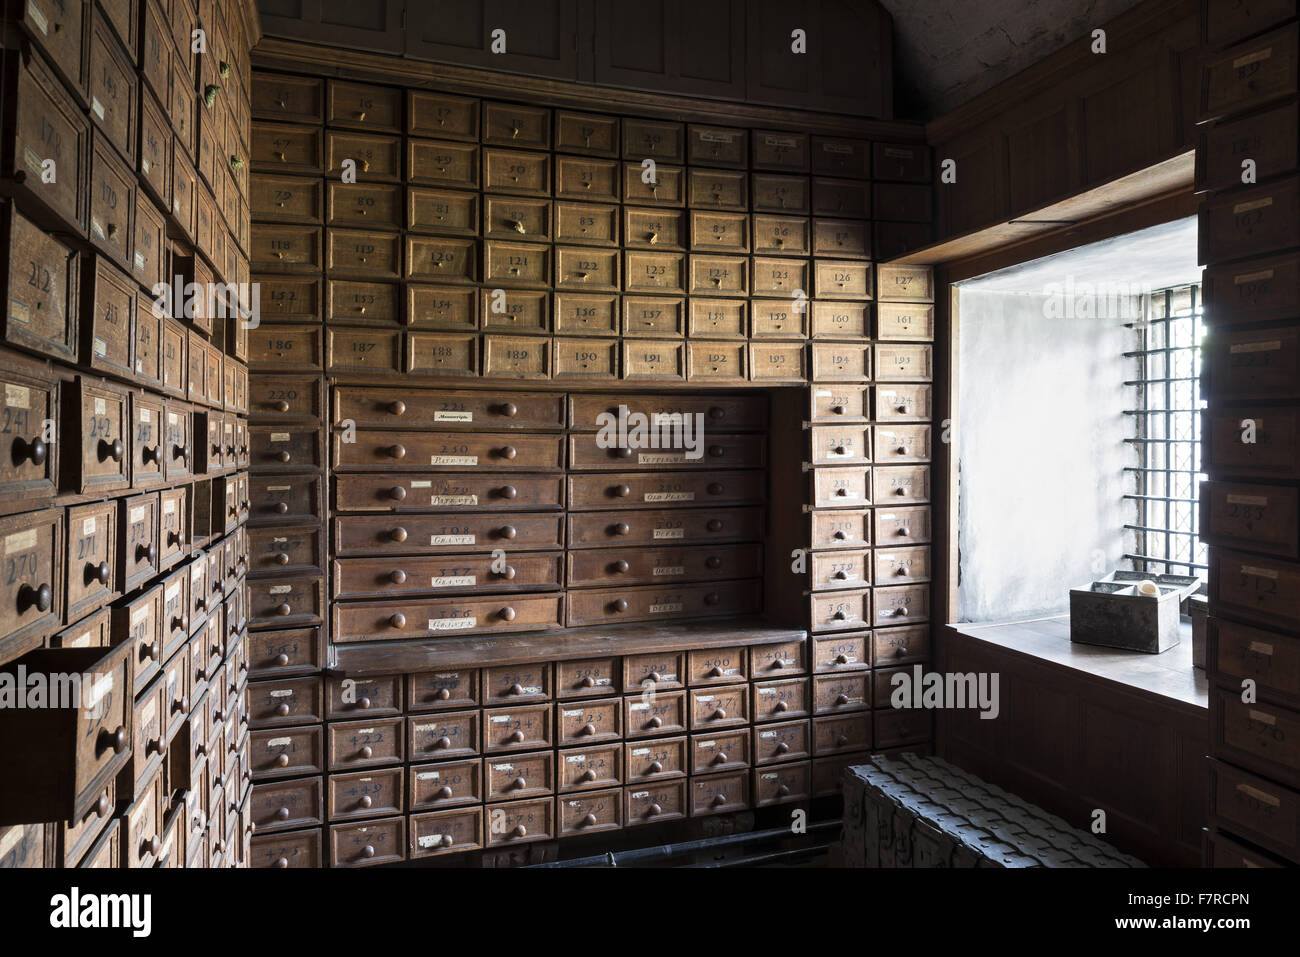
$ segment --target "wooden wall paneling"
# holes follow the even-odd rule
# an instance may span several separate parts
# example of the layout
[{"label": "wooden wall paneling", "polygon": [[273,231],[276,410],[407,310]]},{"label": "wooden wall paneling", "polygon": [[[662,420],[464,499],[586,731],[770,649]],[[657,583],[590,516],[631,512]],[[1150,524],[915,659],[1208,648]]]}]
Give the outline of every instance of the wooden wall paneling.
[{"label": "wooden wall paneling", "polygon": [[317,42],[384,52],[401,53],[404,41],[403,18],[407,0],[282,0],[257,0],[263,30],[271,34],[302,33]]},{"label": "wooden wall paneling", "polygon": [[[416,58],[444,61],[482,68],[573,80],[579,79],[577,0],[424,0],[406,4],[405,55]],[[505,31],[506,53],[492,53],[492,33],[499,29]]]},{"label": "wooden wall paneling", "polygon": [[1077,102],[1045,98],[1047,102],[1036,101],[1012,113],[1007,120],[1006,146],[1008,170],[1007,195],[1015,198],[1015,204],[1031,208],[1071,195],[1080,189],[1082,178],[1080,163],[1080,110]]},{"label": "wooden wall paneling", "polygon": [[975,132],[935,146],[935,169],[941,171],[945,162],[950,159],[956,162],[956,183],[943,183],[936,173],[936,217],[940,237],[958,235],[983,225],[1005,219],[1010,213],[1010,199],[1006,153],[1006,139],[1000,128],[996,127]]}]

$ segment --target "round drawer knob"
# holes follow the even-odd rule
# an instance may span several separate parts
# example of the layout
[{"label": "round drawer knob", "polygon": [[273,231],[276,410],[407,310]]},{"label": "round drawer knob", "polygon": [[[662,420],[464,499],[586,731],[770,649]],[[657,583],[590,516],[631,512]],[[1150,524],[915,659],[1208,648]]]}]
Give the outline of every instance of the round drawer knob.
[{"label": "round drawer knob", "polygon": [[158,445],[152,447],[144,446],[141,450],[141,457],[143,462],[157,462],[160,449]]},{"label": "round drawer knob", "polygon": [[720,794],[715,795],[711,803],[714,806],[721,806],[728,802],[725,794],[718,793]]},{"label": "round drawer knob", "polygon": [[900,565],[895,571],[895,575],[905,577],[909,574],[909,568],[905,565]]},{"label": "round drawer knob", "polygon": [[724,493],[724,486],[720,483],[714,482],[707,485],[707,490],[708,494],[716,496]]},{"label": "round drawer knob", "polygon": [[582,820],[582,826],[590,827],[597,824],[597,819],[594,814],[588,813]]},{"label": "round drawer knob", "polygon": [[900,496],[907,496],[907,489],[904,487],[900,487],[895,490],[895,495]]},{"label": "round drawer knob", "polygon": [[357,702],[359,708],[363,710],[369,710],[372,706],[372,700],[368,697],[361,697]]},{"label": "round drawer knob", "polygon": [[844,654],[840,653],[842,654],[837,655],[833,662],[836,664],[847,664],[849,661],[848,657]]},{"label": "round drawer knob", "polygon": [[653,683],[657,683],[662,680],[662,676],[658,672],[652,671],[647,674],[647,680]]},{"label": "round drawer knob", "polygon": [[289,510],[289,505],[285,502],[276,503],[275,510],[280,515],[287,514]]},{"label": "round drawer knob", "polygon": [[514,837],[523,837],[527,835],[527,828],[522,824],[518,824],[511,833]]},{"label": "round drawer knob", "polygon": [[368,809],[373,805],[373,799],[368,795],[363,795],[358,802],[361,807]]},{"label": "round drawer knob", "polygon": [[282,703],[278,705],[276,710],[278,715],[282,717],[289,715],[291,709],[287,703]]},{"label": "round drawer knob", "polygon": [[898,657],[902,657],[908,655],[908,650],[906,646],[899,646],[894,653]]},{"label": "round drawer knob", "polygon": [[837,571],[833,577],[838,580],[845,580],[849,577],[845,571],[841,570],[842,571]]},{"label": "round drawer knob", "polygon": [[443,736],[438,739],[434,746],[439,749],[449,749],[451,746],[451,741],[449,737]]},{"label": "round drawer knob", "polygon": [[525,736],[523,730],[516,730],[509,736],[508,740],[515,743],[520,743],[525,740]]},{"label": "round drawer knob", "polygon": [[712,519],[708,521],[706,528],[711,532],[718,532],[722,530],[724,526],[724,522],[719,519]]},{"label": "round drawer knob", "polygon": [[391,626],[396,629],[403,629],[406,625],[406,616],[401,613],[395,613],[390,617],[389,622]]},{"label": "round drawer knob", "polygon": [[721,720],[726,718],[727,714],[726,710],[722,708],[716,708],[712,716],[714,720]]},{"label": "round drawer knob", "polygon": [[111,569],[106,561],[101,563],[97,566],[92,564],[88,565],[88,576],[91,581],[95,581],[103,585],[108,586],[111,575]]},{"label": "round drawer knob", "polygon": [[289,665],[290,659],[288,655],[284,653],[280,653],[275,660],[277,665],[283,667]]},{"label": "round drawer knob", "polygon": [[498,490],[500,497],[510,500],[514,499],[518,496],[517,489],[513,486],[507,485]]},{"label": "round drawer knob", "polygon": [[518,696],[523,695],[524,689],[522,685],[516,683],[511,686],[509,690],[510,695]]},{"label": "round drawer knob", "polygon": [[527,788],[527,781],[523,776],[515,778],[510,787],[516,790],[522,790]]},{"label": "round drawer knob", "polygon": [[514,540],[517,536],[517,531],[515,527],[510,525],[505,525],[499,531],[499,536],[508,540]]},{"label": "round drawer knob", "polygon": [[580,781],[588,781],[588,782],[596,780],[597,776],[595,771],[591,769],[587,769],[579,778]]},{"label": "round drawer knob", "polygon": [[896,454],[901,455],[907,455],[908,451],[907,447],[901,446],[896,449]]},{"label": "round drawer knob", "polygon": [[621,458],[630,458],[634,451],[629,447],[619,447],[613,451],[613,454]]},{"label": "round drawer knob", "polygon": [[628,608],[628,602],[624,599],[619,598],[612,602],[610,607],[617,612],[625,612]]},{"label": "round drawer knob", "polygon": [[441,799],[450,799],[453,795],[453,789],[449,786],[444,785],[437,791],[437,797]]},{"label": "round drawer knob", "polygon": [[144,844],[144,848],[147,854],[156,856],[160,849],[161,844],[158,836],[154,835]]},{"label": "round drawer knob", "polygon": [[373,748],[370,746],[363,746],[359,752],[362,758],[369,759],[373,757]]},{"label": "round drawer knob", "polygon": [[836,531],[833,535],[834,538],[838,540],[845,540],[847,537],[846,533],[841,530],[840,531]]},{"label": "round drawer knob", "polygon": [[439,700],[448,700],[451,696],[451,692],[449,688],[445,687],[440,687],[435,693],[435,697]]},{"label": "round drawer knob", "polygon": [[124,726],[119,726],[114,732],[101,731],[98,744],[101,751],[111,749],[116,754],[120,754],[126,749],[128,742],[128,736]]},{"label": "round drawer knob", "polygon": [[395,459],[404,459],[406,455],[406,448],[400,444],[395,444],[389,448],[389,452],[390,456]]},{"label": "round drawer knob", "polygon": [[500,405],[498,408],[499,413],[506,417],[516,417],[518,410],[516,404],[507,402]]},{"label": "round drawer knob", "polygon": [[620,522],[613,526],[613,531],[618,535],[625,536],[630,534],[630,526],[626,523]]},{"label": "round drawer knob", "polygon": [[512,566],[506,566],[502,571],[494,573],[499,577],[511,580],[515,578],[517,573],[515,568]]},{"label": "round drawer knob", "polygon": [[844,746],[848,744],[849,740],[848,736],[843,734],[837,735],[836,742],[837,746]]},{"label": "round drawer knob", "polygon": [[846,454],[846,447],[842,446],[837,446],[833,449],[833,453],[837,455],[842,455]]},{"label": "round drawer knob", "polygon": [[389,411],[391,415],[398,416],[404,415],[407,409],[406,403],[400,400],[396,400],[389,404]]},{"label": "round drawer knob", "polygon": [[394,541],[400,543],[407,541],[408,534],[406,529],[402,527],[396,527],[390,533],[390,538]]},{"label": "round drawer knob", "polygon": [[407,495],[407,489],[403,486],[393,486],[389,492],[389,497],[396,501],[401,501],[405,499]]},{"label": "round drawer knob", "polygon": [[504,621],[513,621],[516,616],[516,612],[514,608],[509,606],[506,606],[500,610],[499,615]]},{"label": "round drawer knob", "polygon": [[514,460],[517,456],[517,450],[511,446],[502,447],[498,452],[499,456],[508,460]]},{"label": "round drawer knob", "polygon": [[611,570],[616,573],[620,574],[624,574],[628,572],[630,568],[629,563],[624,560],[618,560],[611,565]]},{"label": "round drawer knob", "polygon": [[275,866],[278,868],[284,869],[289,867],[289,861],[286,857],[282,857],[278,858]]},{"label": "round drawer knob", "polygon": [[663,767],[662,763],[656,760],[651,762],[647,770],[652,774],[662,773]]},{"label": "round drawer knob", "polygon": [[276,562],[282,566],[287,566],[290,561],[289,553],[281,552],[276,555]]},{"label": "round drawer knob", "polygon": [[454,844],[454,838],[449,834],[445,834],[441,836],[441,845],[448,848]]},{"label": "round drawer knob", "polygon": [[276,813],[276,817],[280,820],[288,820],[290,816],[290,812],[289,808],[281,806]]},{"label": "round drawer knob", "polygon": [[728,760],[726,752],[718,752],[711,761],[714,765],[725,764]]},{"label": "round drawer knob", "polygon": [[596,732],[595,724],[588,723],[583,726],[580,733],[585,736],[593,736]]},{"label": "round drawer knob", "polygon": [[631,495],[631,490],[629,486],[625,485],[619,485],[614,488],[614,493],[616,497],[626,498]]},{"label": "round drawer knob", "polygon": [[396,569],[391,572],[389,576],[390,582],[394,584],[400,585],[405,583],[407,579],[406,573],[400,569]]},{"label": "round drawer knob", "polygon": [[96,806],[96,813],[99,818],[105,817],[110,809],[110,803],[107,792],[101,794]]},{"label": "round drawer knob", "polygon": [[785,701],[778,701],[774,706],[774,710],[777,712],[784,712],[788,710],[788,703]]},{"label": "round drawer knob", "polygon": [[720,677],[724,675],[724,671],[720,666],[715,666],[707,673],[707,677]]},{"label": "round drawer knob", "polygon": [[838,621],[842,621],[847,619],[847,614],[843,611],[838,611],[833,614],[833,619]]},{"label": "round drawer knob", "polygon": [[716,445],[711,445],[708,450],[710,457],[720,457],[724,455],[724,450],[722,446]]},{"label": "round drawer knob", "polygon": [[281,413],[287,413],[290,409],[290,403],[284,400],[278,400],[274,405],[274,410]]},{"label": "round drawer knob", "polygon": [[896,617],[906,617],[908,614],[908,609],[906,606],[902,606],[897,608],[894,613]]},{"label": "round drawer knob", "polygon": [[844,705],[849,702],[849,698],[845,693],[840,693],[836,699],[836,705]]},{"label": "round drawer knob", "polygon": [[288,767],[290,760],[288,753],[280,753],[276,759],[276,764],[281,767]]},{"label": "round drawer knob", "polygon": [[896,407],[896,411],[900,414],[908,414],[909,407],[905,404],[901,404]]},{"label": "round drawer knob", "polygon": [[778,793],[782,795],[786,795],[790,793],[789,786],[785,784],[781,784],[778,789]]},{"label": "round drawer knob", "polygon": [[291,462],[292,458],[291,452],[287,450],[280,452],[277,457],[282,463],[287,463]]},{"label": "round drawer knob", "polygon": [[117,462],[122,460],[124,453],[124,446],[120,439],[115,439],[111,442],[101,439],[98,447],[100,460],[104,461],[110,458]]},{"label": "round drawer knob", "polygon": [[845,414],[846,410],[845,406],[841,405],[837,405],[830,408],[833,414],[841,415]]},{"label": "round drawer knob", "polygon": [[789,751],[789,744],[783,741],[777,744],[774,750],[776,754],[783,754]]},{"label": "round drawer knob", "polygon": [[289,616],[292,612],[292,607],[287,603],[281,603],[275,607],[278,615],[283,616]]},{"label": "round drawer knob", "polygon": [[369,858],[374,857],[376,852],[373,845],[366,845],[362,850],[362,856]]},{"label": "round drawer knob", "polygon": [[717,419],[721,419],[725,417],[725,409],[715,406],[709,409],[708,414],[710,418]]},{"label": "round drawer knob", "polygon": [[658,816],[662,811],[661,806],[657,803],[653,803],[647,808],[646,812],[647,816]]},{"label": "round drawer knob", "polygon": [[706,605],[717,605],[720,601],[720,596],[716,593],[709,593],[704,596],[704,601]]},{"label": "round drawer knob", "polygon": [[647,723],[647,727],[656,728],[661,727],[663,722],[661,718],[657,716],[651,718]]},{"label": "round drawer knob", "polygon": [[591,688],[595,686],[595,678],[590,675],[586,675],[579,683],[581,687],[587,688]]}]

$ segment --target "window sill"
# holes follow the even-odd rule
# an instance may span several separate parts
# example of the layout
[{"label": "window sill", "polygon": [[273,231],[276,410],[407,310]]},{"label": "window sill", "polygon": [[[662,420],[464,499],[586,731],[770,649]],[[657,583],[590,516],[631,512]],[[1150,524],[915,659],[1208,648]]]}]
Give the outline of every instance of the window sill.
[{"label": "window sill", "polygon": [[1208,679],[1205,671],[1193,668],[1191,626],[1184,622],[1180,643],[1159,655],[1071,643],[1068,614],[1062,616],[1028,621],[993,623],[959,623],[946,626],[951,633],[986,642],[995,646],[1160,698],[1171,704],[1203,710],[1208,708]]}]

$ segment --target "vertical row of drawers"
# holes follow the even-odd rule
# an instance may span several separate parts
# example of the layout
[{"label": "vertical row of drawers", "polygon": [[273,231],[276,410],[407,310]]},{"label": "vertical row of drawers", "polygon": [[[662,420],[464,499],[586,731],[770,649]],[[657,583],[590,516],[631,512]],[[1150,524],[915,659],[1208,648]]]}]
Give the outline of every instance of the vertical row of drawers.
[{"label": "vertical row of drawers", "polygon": [[931,425],[934,316],[933,278],[928,268],[879,265],[876,337],[821,345],[814,343],[814,368],[810,392],[806,459],[809,545],[803,570],[813,640],[834,649],[835,666],[875,685],[874,746],[883,749],[927,740],[930,730],[927,716],[890,708],[888,678],[928,659],[930,590],[930,464],[934,431]]},{"label": "vertical row of drawers", "polygon": [[[1203,468],[1209,478],[1200,489],[1200,533],[1209,548],[1210,799],[1205,864],[1220,867],[1269,866],[1300,863],[1300,615],[1300,344],[1296,334],[1300,305],[1300,161],[1297,151],[1297,67],[1300,51],[1294,4],[1239,5],[1202,0],[1202,33],[1210,48],[1202,65],[1196,187],[1203,195],[1200,211],[1200,261],[1207,264],[1203,281],[1207,335],[1203,349],[1202,389],[1208,404],[1202,427]],[[1255,176],[1243,175],[1249,159]]]}]

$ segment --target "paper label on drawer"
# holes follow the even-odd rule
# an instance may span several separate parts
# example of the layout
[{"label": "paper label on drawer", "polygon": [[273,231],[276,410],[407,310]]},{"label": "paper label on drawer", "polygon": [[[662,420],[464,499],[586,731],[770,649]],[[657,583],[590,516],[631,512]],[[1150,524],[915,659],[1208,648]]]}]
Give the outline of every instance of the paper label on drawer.
[{"label": "paper label on drawer", "polygon": [[290,441],[291,434],[286,432],[272,432],[269,436],[269,441],[272,443],[284,443]]},{"label": "paper label on drawer", "polygon": [[[34,0],[29,0],[27,7],[29,18],[36,27],[41,31],[43,35],[48,35],[48,21],[42,10],[38,7]],[[3,852],[0,852],[0,856],[3,856]]]},{"label": "paper label on drawer", "polygon": [[151,610],[149,605],[146,604],[135,610],[131,616],[131,623],[133,627],[139,624],[149,616]]},{"label": "paper label on drawer", "polygon": [[684,566],[666,566],[662,567],[657,567],[653,569],[653,576],[679,576],[684,574],[685,570]]},{"label": "paper label on drawer", "polygon": [[651,748],[648,747],[634,748],[631,753],[634,756],[645,756],[651,754]]},{"label": "paper label on drawer", "polygon": [[63,647],[76,648],[80,648],[89,647],[91,642],[92,632],[87,631],[73,639],[64,643]]},{"label": "paper label on drawer", "polygon": [[418,846],[422,848],[430,848],[442,843],[442,834],[430,834],[418,837]]},{"label": "paper label on drawer", "polygon": [[29,825],[16,825],[6,829],[4,834],[0,838],[0,860],[6,855],[23,839],[27,832]]},{"label": "paper label on drawer", "polygon": [[700,141],[707,143],[732,144],[735,140],[735,134],[713,131],[703,131],[698,134]]},{"label": "paper label on drawer", "polygon": [[440,631],[449,630],[464,630],[476,627],[476,618],[472,617],[460,618],[432,619],[428,620],[428,630]]},{"label": "paper label on drawer", "polygon": [[494,715],[490,717],[491,723],[508,723],[511,719],[511,715]]},{"label": "paper label on drawer", "polygon": [[638,453],[638,463],[645,465],[661,465],[680,464],[686,462],[686,457],[684,452],[677,453]]},{"label": "paper label on drawer", "polygon": [[460,673],[435,673],[434,678],[442,680],[458,680],[460,677]]},{"label": "paper label on drawer", "polygon": [[1272,580],[1277,580],[1280,574],[1275,570],[1243,565],[1240,568],[1241,574],[1265,578]]},{"label": "paper label on drawer", "polygon": [[151,423],[152,419],[152,414],[150,409],[142,408],[137,411],[140,423]]},{"label": "paper label on drawer", "polygon": [[1271,726],[1276,725],[1276,719],[1274,716],[1249,708],[1248,713],[1249,718],[1254,721]]},{"label": "paper label on drawer", "polygon": [[677,502],[691,502],[695,500],[695,492],[666,492],[652,493],[648,492],[644,495],[643,500],[648,503]]},{"label": "paper label on drawer", "polygon": [[[148,159],[142,157],[140,161],[141,165],[141,171],[148,175],[151,169],[151,165]],[[139,254],[136,255],[139,259]]]},{"label": "paper label on drawer", "polygon": [[179,597],[180,583],[176,582],[169,586],[165,591],[164,600],[166,604],[170,605],[175,599]]},{"label": "paper label on drawer", "polygon": [[472,535],[435,535],[431,536],[431,545],[471,545],[475,544],[476,536]]},{"label": "paper label on drawer", "polygon": [[106,415],[106,400],[102,398],[95,398],[93,404],[94,416],[101,416]]},{"label": "paper label on drawer", "polygon": [[477,495],[440,495],[434,494],[430,496],[430,504],[434,506],[473,506],[478,504],[478,499]]},{"label": "paper label on drawer", "polygon": [[434,418],[434,422],[461,423],[470,423],[474,420],[472,411],[435,411]]},{"label": "paper label on drawer", "polygon": [[648,702],[639,702],[630,704],[630,710],[634,712],[648,710],[650,706]]},{"label": "paper label on drawer", "polygon": [[1234,284],[1239,285],[1262,281],[1271,280],[1275,275],[1274,270],[1270,269],[1251,273],[1238,275],[1234,277]]},{"label": "paper label on drawer", "polygon": [[143,726],[147,726],[151,724],[155,718],[157,713],[157,696],[151,696],[145,708],[141,710],[140,722]]},{"label": "paper label on drawer", "polygon": [[514,770],[514,765],[509,763],[500,763],[492,765],[492,770],[500,772],[508,772]]},{"label": "paper label on drawer", "polygon": [[1277,797],[1252,786],[1247,784],[1242,783],[1237,785],[1236,790],[1247,795],[1256,800],[1274,807],[1280,806],[1280,801]]},{"label": "paper label on drawer", "polygon": [[417,774],[417,780],[421,781],[432,780],[439,780],[441,775],[439,771],[429,771],[427,772],[422,772]]},{"label": "paper label on drawer", "polygon": [[698,742],[697,747],[701,749],[713,748],[716,744],[715,740],[710,739]]},{"label": "paper label on drawer", "polygon": [[573,709],[569,710],[564,710],[563,716],[567,718],[578,717],[582,717],[584,713],[583,709]]},{"label": "paper label on drawer", "polygon": [[1266,496],[1254,496],[1229,494],[1225,497],[1228,504],[1267,507],[1270,499]]},{"label": "paper label on drawer", "polygon": [[566,755],[565,762],[570,764],[577,763],[585,763],[587,759],[586,754],[580,754],[576,755]]},{"label": "paper label on drawer", "polygon": [[1269,47],[1262,50],[1255,51],[1237,58],[1232,61],[1232,66],[1235,71],[1245,66],[1264,61],[1271,58],[1273,48]]},{"label": "paper label on drawer", "polygon": [[798,146],[798,141],[795,137],[766,135],[763,139],[764,144],[768,146],[784,149],[792,149]]},{"label": "paper label on drawer", "polygon": [[269,594],[274,595],[287,594],[293,591],[293,585],[280,585],[278,586],[273,586],[269,588]]},{"label": "paper label on drawer", "polygon": [[897,147],[884,147],[884,153],[888,158],[903,159],[910,159],[914,158],[914,152],[909,149],[905,149]]},{"label": "paper label on drawer", "polygon": [[374,734],[375,729],[372,726],[372,728],[359,729],[356,733],[362,735]]},{"label": "paper label on drawer", "polygon": [[146,516],[146,508],[142,506],[131,508],[129,515],[129,520],[130,524],[138,524],[144,521]]},{"label": "paper label on drawer", "polygon": [[649,797],[650,793],[649,791],[640,791],[636,792],[632,792],[631,797],[634,799],[643,799]]},{"label": "paper label on drawer", "polygon": [[774,688],[760,688],[757,692],[761,695],[773,695],[777,693],[777,690]]},{"label": "paper label on drawer", "polygon": [[697,701],[706,703],[710,703],[715,700],[715,696],[711,695],[701,695],[696,698]]},{"label": "paper label on drawer", "polygon": [[171,515],[176,512],[177,500],[174,498],[169,497],[163,501],[163,513],[166,515]]},{"label": "paper label on drawer", "polygon": [[267,748],[270,749],[289,746],[292,742],[292,738],[287,736],[269,739],[267,743]]},{"label": "paper label on drawer", "polygon": [[769,739],[777,737],[777,732],[768,730],[760,732],[760,739]]},{"label": "paper label on drawer", "polygon": [[1248,647],[1251,653],[1264,656],[1271,657],[1274,652],[1274,644],[1257,641],[1251,641]]},{"label": "paper label on drawer", "polygon": [[[134,262],[137,270],[143,270],[146,265],[146,258],[142,253],[136,252],[134,256]],[[147,166],[147,161],[144,161],[146,168]],[[147,173],[147,169],[143,170]]]},{"label": "paper label on drawer", "polygon": [[476,466],[478,463],[478,456],[431,455],[429,464],[437,466]]},{"label": "paper label on drawer", "polygon": [[1260,199],[1236,204],[1233,208],[1233,214],[1237,215],[1259,209],[1266,208],[1272,205],[1274,201],[1272,197],[1267,197]]},{"label": "paper label on drawer", "polygon": [[472,586],[476,584],[476,576],[472,575],[466,576],[445,576],[433,577],[431,580],[431,587],[445,587]]},{"label": "paper label on drawer", "polygon": [[428,480],[412,480],[409,484],[412,489],[425,489],[432,488],[432,481]]},{"label": "paper label on drawer", "polygon": [[440,730],[439,725],[435,723],[429,724],[419,724],[414,726],[414,730],[418,733],[421,733]]},{"label": "paper label on drawer", "polygon": [[653,538],[657,540],[672,539],[685,539],[685,529],[655,529],[653,533]]},{"label": "paper label on drawer", "polygon": [[1272,351],[1278,351],[1282,349],[1282,344],[1280,340],[1270,340],[1256,343],[1243,343],[1234,345],[1230,347],[1230,354],[1239,354]]},{"label": "paper label on drawer", "polygon": [[30,529],[25,531],[10,534],[5,537],[5,554],[30,550],[36,546],[38,529]]},{"label": "paper label on drawer", "polygon": [[104,230],[102,225],[97,218],[91,216],[90,223],[91,231],[103,239],[104,236]]},{"label": "paper label on drawer", "polygon": [[30,406],[30,390],[26,387],[9,383],[5,383],[5,403],[8,408],[15,408],[28,409]]},{"label": "paper label on drawer", "polygon": [[293,697],[294,693],[292,689],[276,689],[269,692],[269,696],[272,698]]},{"label": "paper label on drawer", "polygon": [[105,119],[106,112],[103,103],[96,97],[92,95],[92,100],[91,109],[101,121]]},{"label": "paper label on drawer", "polygon": [[290,491],[292,487],[288,485],[279,485],[275,486],[267,486],[267,491],[277,492],[284,491]]},{"label": "paper label on drawer", "polygon": [[683,610],[683,604],[679,602],[674,603],[667,603],[654,605],[650,605],[647,612],[651,614],[656,614],[674,612],[678,612]]},{"label": "paper label on drawer", "polygon": [[[86,702],[86,710],[94,711],[106,695],[114,689],[114,676],[111,672],[97,678],[92,684]],[[89,632],[85,637],[89,638]]]}]

